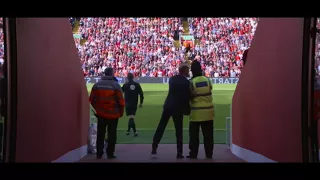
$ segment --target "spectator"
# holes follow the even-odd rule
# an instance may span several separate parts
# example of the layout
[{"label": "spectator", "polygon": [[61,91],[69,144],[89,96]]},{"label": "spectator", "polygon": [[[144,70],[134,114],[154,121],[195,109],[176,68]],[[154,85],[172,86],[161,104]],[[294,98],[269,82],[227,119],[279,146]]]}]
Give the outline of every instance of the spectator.
[{"label": "spectator", "polygon": [[183,29],[180,18],[80,18],[80,33],[82,37],[86,42],[82,45],[76,41],[76,47],[78,48],[82,66],[84,73],[90,70],[89,76],[97,76],[101,74],[103,68],[112,67],[115,69],[117,75],[124,77],[130,72],[138,76],[152,76],[157,77],[168,76],[175,72],[180,63],[184,61],[184,51],[180,48],[174,47],[174,43],[173,36],[176,29],[183,33]]},{"label": "spectator", "polygon": [[243,67],[243,62],[241,61],[244,51],[248,49],[254,34],[257,25],[258,19],[256,18],[189,18],[189,28],[199,43],[193,48],[191,56],[195,59],[199,61],[203,64],[202,69],[206,72],[206,76],[211,77],[229,77],[231,73],[237,77],[241,74],[241,70]]},{"label": "spectator", "polygon": [[[175,47],[173,37],[175,30],[179,30],[180,35],[184,30],[180,18],[76,18],[72,17],[69,19],[72,26],[79,20],[79,33],[86,43],[80,45],[80,40],[76,37],[75,42],[80,59],[81,67],[85,76],[99,76],[108,67],[114,67],[116,76],[126,77],[128,72],[133,72],[135,76],[152,77],[159,77],[172,76],[177,74],[178,66],[188,58],[192,60],[197,60],[202,64],[202,68],[206,76],[211,77],[238,77],[241,73],[244,64],[242,60],[244,55],[244,51],[249,48],[252,39],[258,22],[258,18],[188,18],[189,28],[189,33],[195,37],[196,41],[190,46],[190,50],[187,54],[184,46]],[[316,43],[315,60],[315,65],[316,77],[320,77],[320,37],[317,33]],[[0,17],[0,64],[4,64],[4,50],[3,19]],[[320,19],[318,19],[317,28],[320,29]]]},{"label": "spectator", "polygon": [[257,18],[188,18],[189,24],[189,29],[192,34],[198,41],[195,46],[189,42],[187,48],[183,46],[175,47],[173,37],[177,29],[181,35],[184,30],[181,22],[181,18],[80,18],[80,32],[81,36],[86,42],[82,45],[78,42],[76,42],[84,74],[90,76],[99,76],[105,67],[113,67],[118,76],[126,77],[129,72],[133,73],[137,76],[150,77],[157,77],[172,76],[177,73],[177,68],[186,58],[198,60],[201,64],[206,76],[211,77],[229,77],[231,70],[236,76],[240,76],[243,63],[241,60],[244,52],[249,46],[257,24]]}]

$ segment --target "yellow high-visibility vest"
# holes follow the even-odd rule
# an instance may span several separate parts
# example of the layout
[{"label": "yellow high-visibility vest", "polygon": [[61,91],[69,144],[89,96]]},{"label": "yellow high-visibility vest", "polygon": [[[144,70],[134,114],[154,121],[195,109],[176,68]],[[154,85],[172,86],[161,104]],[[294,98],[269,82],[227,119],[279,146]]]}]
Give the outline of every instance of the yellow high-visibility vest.
[{"label": "yellow high-visibility vest", "polygon": [[196,97],[192,100],[191,101],[191,108],[190,121],[206,121],[213,120],[214,115],[212,94],[211,89],[212,91],[212,85],[210,81],[207,77],[203,76],[198,76],[200,77],[196,77],[191,80],[191,87],[192,91],[196,94]]}]

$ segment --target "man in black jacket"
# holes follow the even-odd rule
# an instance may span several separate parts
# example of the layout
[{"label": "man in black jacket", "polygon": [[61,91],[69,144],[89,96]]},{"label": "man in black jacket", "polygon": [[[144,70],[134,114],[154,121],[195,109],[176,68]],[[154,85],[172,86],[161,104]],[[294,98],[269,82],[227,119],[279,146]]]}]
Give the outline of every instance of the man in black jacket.
[{"label": "man in black jacket", "polygon": [[131,128],[132,129],[134,133],[135,138],[138,134],[136,130],[136,126],[134,120],[136,114],[138,102],[138,95],[140,95],[140,102],[139,107],[141,108],[143,103],[144,97],[142,89],[139,83],[133,81],[134,77],[135,76],[131,73],[128,73],[127,77],[128,81],[128,82],[123,85],[122,90],[124,94],[125,100],[125,107],[126,115],[129,116],[128,126],[127,135],[131,134],[130,133]]},{"label": "man in black jacket", "polygon": [[189,66],[186,64],[182,64],[179,68],[179,75],[176,75],[170,78],[169,83],[169,91],[163,107],[163,110],[159,124],[153,138],[152,150],[152,154],[157,154],[157,147],[160,142],[164,132],[167,124],[171,116],[173,119],[176,133],[177,143],[177,158],[179,159],[184,158],[183,154],[183,115],[190,115],[190,110],[189,97],[191,97],[190,83],[187,77],[189,77]]}]

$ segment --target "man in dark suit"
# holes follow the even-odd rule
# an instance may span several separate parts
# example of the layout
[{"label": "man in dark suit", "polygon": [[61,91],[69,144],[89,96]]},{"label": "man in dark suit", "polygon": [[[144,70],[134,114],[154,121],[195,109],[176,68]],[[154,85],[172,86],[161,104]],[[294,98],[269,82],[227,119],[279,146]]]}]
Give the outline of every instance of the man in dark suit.
[{"label": "man in dark suit", "polygon": [[157,149],[162,137],[165,130],[167,124],[171,116],[173,119],[176,133],[177,145],[177,158],[179,159],[184,158],[183,154],[183,115],[190,115],[190,110],[189,97],[191,97],[190,83],[187,77],[189,77],[189,67],[186,63],[179,66],[179,74],[174,76],[170,78],[169,83],[169,91],[163,107],[163,110],[159,124],[153,138],[152,150],[152,154],[157,154]]}]

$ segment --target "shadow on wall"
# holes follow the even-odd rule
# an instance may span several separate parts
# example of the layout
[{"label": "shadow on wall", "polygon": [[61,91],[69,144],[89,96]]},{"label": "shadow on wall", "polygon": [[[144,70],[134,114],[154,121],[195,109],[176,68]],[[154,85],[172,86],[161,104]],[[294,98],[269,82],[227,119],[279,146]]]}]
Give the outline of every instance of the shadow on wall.
[{"label": "shadow on wall", "polygon": [[[252,154],[257,153],[263,156],[265,160],[263,158],[249,161],[266,161],[287,162],[301,162],[301,132],[300,123],[301,114],[300,110],[301,102],[301,65],[302,51],[303,29],[303,18],[260,18],[259,23],[248,54],[246,65],[243,70],[233,98],[232,116],[233,138],[233,144],[239,146],[241,150],[233,150],[233,153],[242,156],[244,151],[249,150]],[[245,158],[250,159],[250,157]]]},{"label": "shadow on wall", "polygon": [[67,18],[17,18],[17,23],[18,75],[18,108],[17,149],[16,162],[50,162],[57,159],[66,153],[83,146],[87,145],[87,137],[89,121],[89,110],[88,95],[83,76],[80,68],[75,68],[79,66],[79,59],[72,34],[72,30]]}]

